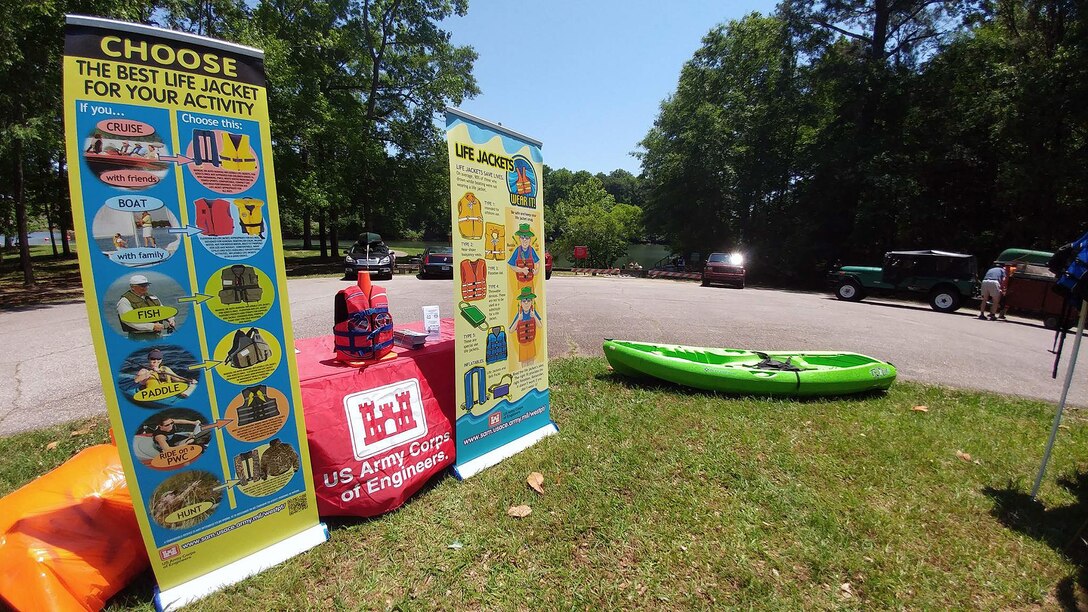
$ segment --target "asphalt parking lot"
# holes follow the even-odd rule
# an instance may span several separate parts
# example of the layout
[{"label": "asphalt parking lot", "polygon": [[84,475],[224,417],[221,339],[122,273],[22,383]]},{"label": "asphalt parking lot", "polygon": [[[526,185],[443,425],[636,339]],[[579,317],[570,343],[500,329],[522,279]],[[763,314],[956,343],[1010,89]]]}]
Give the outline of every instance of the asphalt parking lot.
[{"label": "asphalt parking lot", "polygon": [[[571,355],[600,356],[603,338],[622,338],[693,345],[774,350],[843,350],[868,354],[895,363],[902,379],[1024,396],[1057,403],[1074,338],[1069,335],[1058,380],[1051,379],[1053,333],[1034,320],[1012,316],[1008,322],[980,321],[969,306],[954,314],[935,313],[926,304],[885,300],[844,303],[827,294],[755,288],[737,289],[701,286],[694,282],[613,277],[557,276],[546,282],[548,353],[553,358]],[[105,405],[83,302],[0,313],[0,334],[6,347],[0,358],[0,436],[103,413]],[[290,279],[288,287],[294,332],[298,339],[331,333],[333,295],[349,282],[334,278]],[[454,316],[454,288],[451,280],[421,280],[402,274],[377,284],[386,285],[396,323],[422,319],[422,305],[439,304],[443,317]],[[1088,407],[1088,362],[1083,362],[1070,391],[1070,403]]]}]

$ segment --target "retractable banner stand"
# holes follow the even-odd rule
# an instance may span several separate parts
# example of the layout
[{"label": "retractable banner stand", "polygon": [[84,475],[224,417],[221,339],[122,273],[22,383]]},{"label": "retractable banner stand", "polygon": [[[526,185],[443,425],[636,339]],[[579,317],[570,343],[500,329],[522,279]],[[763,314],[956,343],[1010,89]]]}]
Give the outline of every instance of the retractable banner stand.
[{"label": "retractable banner stand", "polygon": [[110,420],[144,540],[159,586],[156,604],[165,609],[180,606],[287,559],[328,539],[318,518],[294,355],[277,209],[262,51],[225,42],[139,25],[87,17],[67,17],[64,65],[65,131],[71,195],[85,298]]},{"label": "retractable banner stand", "polygon": [[460,478],[469,477],[559,431],[550,418],[547,351],[542,180],[543,165],[540,142],[455,109],[447,109],[446,126],[449,153],[453,235],[455,301],[457,305],[455,367],[457,413],[455,474]]}]

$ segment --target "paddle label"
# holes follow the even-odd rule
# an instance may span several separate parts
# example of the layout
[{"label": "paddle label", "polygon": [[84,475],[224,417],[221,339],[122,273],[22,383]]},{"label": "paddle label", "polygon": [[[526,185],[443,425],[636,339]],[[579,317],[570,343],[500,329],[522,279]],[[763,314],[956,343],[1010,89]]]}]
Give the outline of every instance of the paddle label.
[{"label": "paddle label", "polygon": [[[459,111],[447,110],[446,123],[449,154],[454,261],[454,292],[459,314],[455,319],[456,342],[455,373],[457,382],[456,470],[463,478],[482,469],[475,461],[504,447],[511,450],[519,440],[548,427],[554,433],[549,407],[545,257],[542,185],[543,161],[539,142]],[[482,460],[488,465],[498,461]]]},{"label": "paddle label", "polygon": [[112,425],[143,536],[161,590],[165,591],[317,526],[316,506],[293,350],[287,303],[273,169],[262,52],[247,47],[139,25],[71,16],[66,27],[64,82],[66,144],[75,228],[91,330]]}]

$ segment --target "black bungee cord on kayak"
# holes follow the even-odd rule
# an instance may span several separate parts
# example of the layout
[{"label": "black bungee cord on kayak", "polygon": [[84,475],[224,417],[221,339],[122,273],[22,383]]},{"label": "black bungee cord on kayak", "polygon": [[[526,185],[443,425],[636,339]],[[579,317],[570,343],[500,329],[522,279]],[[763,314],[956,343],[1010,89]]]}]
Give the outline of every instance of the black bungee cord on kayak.
[{"label": "black bungee cord on kayak", "polygon": [[792,356],[787,358],[785,362],[779,361],[772,358],[766,353],[756,351],[752,351],[762,360],[751,367],[762,369],[794,372],[796,377],[796,389],[799,389],[801,385],[800,372],[802,368],[792,365]]}]

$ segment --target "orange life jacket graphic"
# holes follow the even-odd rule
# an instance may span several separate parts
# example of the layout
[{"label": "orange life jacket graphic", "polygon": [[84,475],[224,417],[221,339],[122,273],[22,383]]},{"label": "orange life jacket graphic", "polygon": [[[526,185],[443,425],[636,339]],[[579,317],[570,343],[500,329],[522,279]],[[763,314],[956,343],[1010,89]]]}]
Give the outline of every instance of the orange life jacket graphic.
[{"label": "orange life jacket graphic", "polygon": [[532,185],[529,179],[527,178],[525,168],[520,167],[516,169],[516,171],[518,177],[516,183],[516,187],[518,195],[524,195],[530,193],[532,190]]},{"label": "orange life jacket graphic", "polygon": [[518,248],[517,252],[517,256],[515,260],[516,267],[524,267],[529,269],[528,273],[516,272],[516,278],[521,283],[528,283],[532,281],[535,273],[535,264],[529,256],[531,252]]},{"label": "orange life jacket graphic", "polygon": [[229,200],[221,199],[208,200],[204,198],[200,198],[194,201],[196,225],[203,230],[203,234],[209,236],[223,236],[233,234],[234,222],[229,211]]},{"label": "orange life jacket graphic", "polygon": [[485,259],[499,261],[505,260],[505,226],[498,224],[489,222],[485,224]]},{"label": "orange life jacket graphic", "polygon": [[460,265],[461,279],[461,287],[462,299],[467,302],[480,300],[486,298],[486,284],[487,268],[486,263],[483,259],[479,259],[472,261],[466,259],[461,261]]}]

